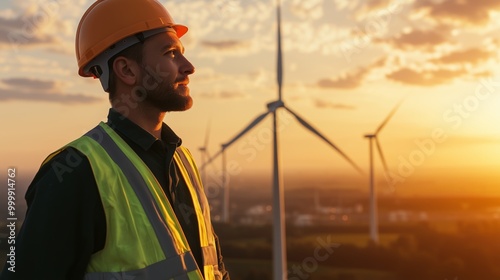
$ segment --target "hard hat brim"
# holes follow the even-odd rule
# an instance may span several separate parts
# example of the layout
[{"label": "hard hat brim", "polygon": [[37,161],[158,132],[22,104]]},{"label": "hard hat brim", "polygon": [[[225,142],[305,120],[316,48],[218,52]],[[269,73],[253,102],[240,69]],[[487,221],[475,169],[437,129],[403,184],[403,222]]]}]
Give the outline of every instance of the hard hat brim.
[{"label": "hard hat brim", "polygon": [[173,26],[172,26],[176,32],[177,33],[177,37],[180,38],[187,33],[188,29],[187,26],[177,24]]}]

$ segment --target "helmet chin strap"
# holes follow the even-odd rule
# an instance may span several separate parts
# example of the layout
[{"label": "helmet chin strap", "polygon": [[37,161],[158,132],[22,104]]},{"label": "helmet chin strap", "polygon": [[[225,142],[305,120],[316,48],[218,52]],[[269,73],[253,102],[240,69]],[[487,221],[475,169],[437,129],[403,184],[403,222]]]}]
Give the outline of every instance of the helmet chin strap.
[{"label": "helmet chin strap", "polygon": [[155,29],[142,32],[137,34],[123,39],[117,42],[100,54],[87,64],[83,69],[85,74],[90,74],[99,79],[104,90],[104,91],[108,92],[109,88],[109,82],[110,70],[108,65],[108,61],[114,56],[119,53],[131,46],[137,43],[144,42],[144,40],[150,37],[160,33],[167,32],[176,32],[173,27],[163,27],[161,28]]}]

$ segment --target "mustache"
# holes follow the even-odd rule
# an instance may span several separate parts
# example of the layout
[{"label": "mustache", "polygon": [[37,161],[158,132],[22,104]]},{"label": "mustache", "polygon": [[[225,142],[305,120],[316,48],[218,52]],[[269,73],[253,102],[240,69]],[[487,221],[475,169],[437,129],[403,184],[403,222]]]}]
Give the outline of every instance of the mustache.
[{"label": "mustache", "polygon": [[183,77],[181,78],[177,79],[173,82],[175,83],[180,84],[189,84],[189,78],[187,77]]}]

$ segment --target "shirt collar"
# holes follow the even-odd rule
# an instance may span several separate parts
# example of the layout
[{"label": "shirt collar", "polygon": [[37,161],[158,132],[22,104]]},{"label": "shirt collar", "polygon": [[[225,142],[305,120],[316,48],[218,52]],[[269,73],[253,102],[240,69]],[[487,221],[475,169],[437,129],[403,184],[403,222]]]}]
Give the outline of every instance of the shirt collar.
[{"label": "shirt collar", "polygon": [[[149,150],[151,147],[158,139],[124,116],[115,110],[116,109],[110,108],[108,116],[108,123],[112,128],[131,140],[137,144],[145,150]],[[166,144],[174,145],[177,147],[181,145],[182,141],[169,126],[162,122],[161,136],[161,140]]]}]

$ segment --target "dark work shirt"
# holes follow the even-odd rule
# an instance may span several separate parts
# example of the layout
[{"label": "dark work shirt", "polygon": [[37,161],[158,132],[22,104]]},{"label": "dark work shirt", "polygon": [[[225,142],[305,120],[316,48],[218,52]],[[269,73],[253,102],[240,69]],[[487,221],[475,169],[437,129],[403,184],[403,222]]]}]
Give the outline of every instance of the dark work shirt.
[{"label": "dark work shirt", "polygon": [[[41,167],[29,187],[25,196],[28,206],[25,220],[16,239],[16,262],[15,273],[7,271],[8,263],[0,276],[0,280],[15,279],[25,280],[36,279],[64,280],[73,279],[82,280],[91,256],[104,248],[106,236],[106,220],[97,185],[88,159],[78,151],[70,147],[64,150]],[[171,204],[182,227],[198,266],[203,267],[196,215],[192,215],[193,204],[191,196],[183,179],[180,175],[173,160],[175,149],[181,145],[181,139],[164,123],[162,127],[160,140],[156,138],[111,108],[108,117],[108,125],[113,128],[139,156],[154,174]],[[216,236],[219,264],[219,268],[226,279],[230,279],[223,264]]]}]

